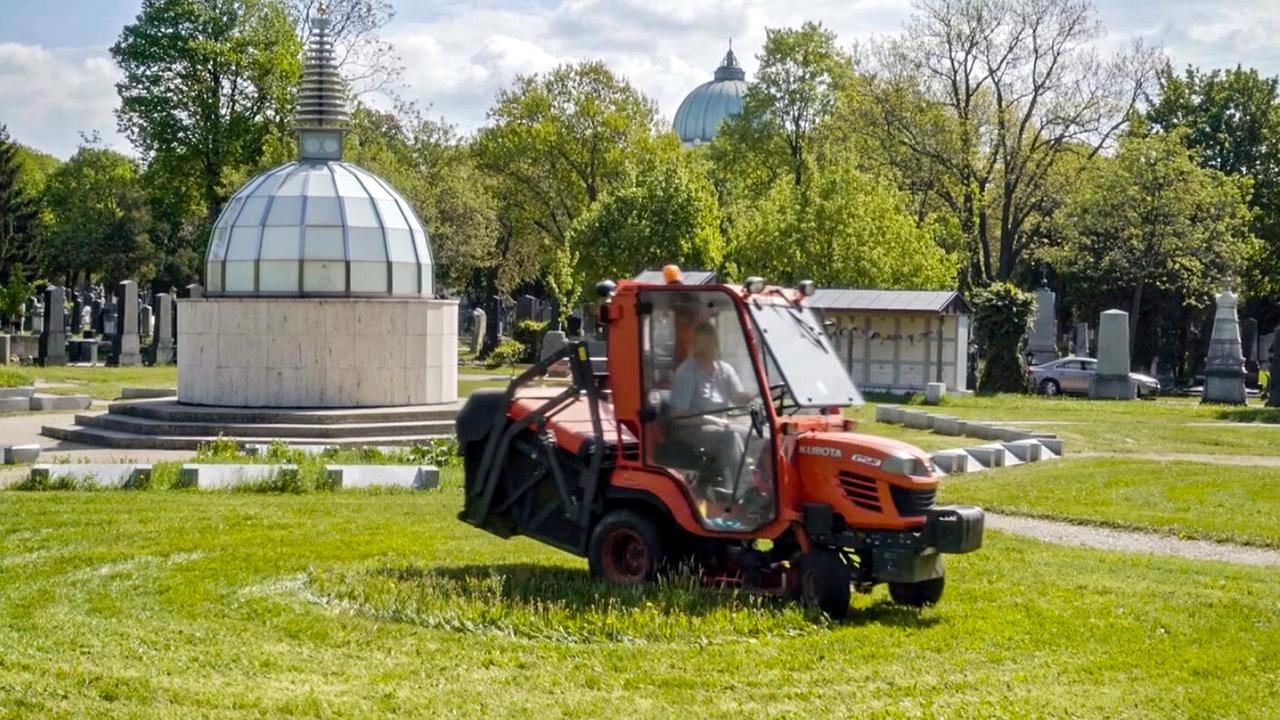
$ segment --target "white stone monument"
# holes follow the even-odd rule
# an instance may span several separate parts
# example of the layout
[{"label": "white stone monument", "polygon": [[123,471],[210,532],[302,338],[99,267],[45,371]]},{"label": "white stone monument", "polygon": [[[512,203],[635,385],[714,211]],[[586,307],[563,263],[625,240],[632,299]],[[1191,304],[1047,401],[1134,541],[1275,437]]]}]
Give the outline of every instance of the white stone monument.
[{"label": "white stone monument", "polygon": [[457,302],[434,298],[433,260],[426,233],[408,202],[384,180],[342,159],[348,117],[344,90],[329,36],[330,20],[322,13],[313,20],[295,118],[299,159],[256,176],[229,200],[214,227],[206,259],[204,292],[178,302],[178,402],[198,405],[286,408],[344,408],[451,403],[457,399]]},{"label": "white stone monument", "polygon": [[1213,328],[1205,368],[1206,377],[1202,401],[1208,403],[1245,404],[1245,359],[1242,349],[1240,330],[1236,312],[1237,298],[1228,285],[1216,298],[1216,308]]},{"label": "white stone monument", "polygon": [[1129,376],[1131,365],[1129,350],[1129,315],[1124,311],[1113,309],[1101,312],[1097,335],[1098,353],[1097,372],[1090,381],[1090,397],[1097,399],[1133,399],[1137,397],[1137,385]]},{"label": "white stone monument", "polygon": [[1036,313],[1028,339],[1026,348],[1030,364],[1037,365],[1055,360],[1060,356],[1057,345],[1057,322],[1055,312],[1056,294],[1048,288],[1047,282],[1043,281],[1035,294],[1037,306]]}]

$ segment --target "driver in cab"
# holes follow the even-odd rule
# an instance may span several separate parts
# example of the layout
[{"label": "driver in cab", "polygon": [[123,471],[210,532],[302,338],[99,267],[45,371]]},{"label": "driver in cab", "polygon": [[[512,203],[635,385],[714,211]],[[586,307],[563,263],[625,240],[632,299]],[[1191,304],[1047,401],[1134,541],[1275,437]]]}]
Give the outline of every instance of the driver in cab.
[{"label": "driver in cab", "polygon": [[688,441],[705,449],[715,458],[722,480],[731,485],[744,451],[742,438],[726,419],[711,414],[738,408],[750,401],[753,396],[745,391],[737,373],[731,365],[719,358],[719,343],[715,328],[710,323],[701,322],[694,328],[689,356],[680,364],[673,377],[669,401],[681,433],[685,433]]}]

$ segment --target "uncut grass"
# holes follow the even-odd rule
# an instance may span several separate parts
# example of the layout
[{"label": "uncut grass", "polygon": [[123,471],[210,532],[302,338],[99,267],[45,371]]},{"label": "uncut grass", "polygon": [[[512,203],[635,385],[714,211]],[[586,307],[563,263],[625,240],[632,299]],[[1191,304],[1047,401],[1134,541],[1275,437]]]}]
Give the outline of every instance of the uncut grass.
[{"label": "uncut grass", "polygon": [[[1065,440],[1068,452],[1188,454],[1247,455],[1274,455],[1280,443],[1280,414],[1254,405],[1244,408],[1204,405],[1194,398],[1161,398],[1145,401],[1096,401],[1085,398],[1006,395],[946,397],[942,405],[927,410],[967,419],[1003,422],[1019,428],[1019,422],[1035,423],[1020,427],[1055,433]],[[905,438],[919,437],[922,449],[960,447],[976,441],[966,438],[929,438],[931,432],[890,430],[883,424],[874,422],[874,402],[849,412],[850,416],[859,418],[867,432]],[[1222,423],[1209,428],[1195,423]]]},{"label": "uncut grass", "polygon": [[0,717],[72,716],[225,717],[255,716],[582,717],[896,717],[943,716],[1274,717],[1279,713],[1280,581],[1272,570],[1064,548],[993,534],[978,553],[949,558],[948,591],[940,607],[917,612],[888,605],[883,590],[857,599],[847,623],[808,622],[789,607],[695,589],[693,600],[673,598],[680,586],[616,594],[586,581],[583,561],[524,539],[501,541],[455,520],[461,501],[455,470],[442,491],[384,496],[353,493],[255,496],[228,493],[1,493],[0,511]]},{"label": "uncut grass", "polygon": [[1024,465],[992,472],[950,476],[944,481],[941,502],[973,503],[994,511],[1156,531],[1191,538],[1209,539],[1280,548],[1280,468],[1185,462],[1155,462],[1114,458],[1068,458],[1058,461]]}]

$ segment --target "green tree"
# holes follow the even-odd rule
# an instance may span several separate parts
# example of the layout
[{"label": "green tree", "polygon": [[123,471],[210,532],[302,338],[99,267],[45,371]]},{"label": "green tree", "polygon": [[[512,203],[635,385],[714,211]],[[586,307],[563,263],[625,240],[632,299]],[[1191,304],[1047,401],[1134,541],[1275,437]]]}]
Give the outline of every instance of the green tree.
[{"label": "green tree", "polygon": [[788,177],[780,178],[770,190],[749,208],[740,212],[731,225],[729,254],[731,267],[741,275],[762,275],[772,282],[791,283],[810,278],[820,286],[931,289],[954,287],[957,268],[954,258],[945,253],[934,240],[939,228],[928,220],[921,223],[907,210],[908,198],[891,185],[846,165],[813,168],[800,188]]},{"label": "green tree", "polygon": [[0,316],[3,316],[11,331],[15,333],[20,330],[20,320],[26,301],[36,293],[37,282],[26,279],[26,273],[21,263],[16,263],[9,268],[10,274],[4,285],[0,287]]},{"label": "green tree", "polygon": [[1095,52],[1094,43],[1103,31],[1090,0],[920,0],[904,34],[877,47],[874,81],[867,86],[871,101],[860,105],[869,115],[860,124],[884,150],[883,159],[896,166],[900,175],[931,191],[949,210],[969,244],[969,280],[977,287],[1012,276],[1043,236],[1038,232],[1060,203],[1053,177],[1082,153],[1089,157],[1111,145],[1154,73],[1153,53],[1140,46],[1106,61]]},{"label": "green tree", "polygon": [[985,351],[985,360],[978,381],[977,392],[984,394],[1007,392],[1025,393],[1029,390],[1024,358],[1021,353],[1022,343],[1029,329],[1036,305],[1034,296],[1008,282],[996,282],[975,292],[972,297],[975,338]]},{"label": "green tree", "polygon": [[539,273],[564,315],[586,281],[579,268],[580,253],[570,245],[569,234],[577,218],[611,188],[628,180],[630,171],[651,149],[659,131],[655,104],[599,61],[560,66],[547,74],[518,77],[513,86],[500,92],[495,105],[489,112],[490,123],[477,134],[474,148],[481,167],[494,179],[494,194],[501,199],[499,208],[500,236],[497,264],[489,269],[486,285],[496,291],[500,276],[509,287],[532,279]]},{"label": "green tree", "polygon": [[144,285],[154,274],[154,250],[149,237],[150,225],[147,198],[140,181],[140,172],[135,161],[115,151],[92,145],[82,145],[73,156],[50,175],[43,197],[50,216],[47,268],[68,286],[97,277],[109,284],[130,278]]},{"label": "green tree", "polygon": [[712,186],[690,156],[675,148],[644,161],[629,180],[608,191],[576,220],[569,233],[569,245],[576,249],[579,259],[578,273],[585,281],[634,276],[639,270],[675,263],[687,268],[716,269],[722,263],[723,249],[719,231],[718,208]]},{"label": "green tree", "polygon": [[[123,76],[117,87],[121,101],[118,116],[120,130],[143,155],[152,184],[164,194],[179,198],[178,211],[197,206],[208,229],[232,188],[230,180],[259,163],[266,149],[287,136],[295,87],[300,75],[300,46],[289,11],[280,0],[144,0],[136,22],[126,26],[110,51]],[[178,238],[182,233],[172,229],[167,235]],[[207,238],[207,233],[194,233],[195,237]],[[171,218],[180,224],[187,218]]]},{"label": "green tree", "polygon": [[1145,115],[1154,129],[1165,131],[1184,130],[1180,136],[1188,146],[1197,150],[1201,164],[1225,174],[1248,176],[1252,181],[1251,205],[1254,209],[1253,233],[1267,241],[1247,272],[1250,285],[1263,294],[1280,295],[1280,79],[1263,77],[1253,68],[1204,71],[1189,66],[1181,76],[1167,65],[1159,72],[1160,90],[1158,99]]},{"label": "green tree", "polygon": [[842,87],[852,79],[852,59],[838,47],[835,33],[816,23],[808,22],[797,28],[768,28],[757,74],[743,100],[743,111],[721,129],[711,152],[733,177],[747,181],[746,192],[759,191],[772,184],[783,170],[788,170],[794,185],[802,185],[813,154],[813,136],[818,125],[831,115]]},{"label": "green tree", "polygon": [[1207,307],[1224,278],[1238,276],[1257,243],[1249,230],[1248,179],[1201,167],[1196,153],[1186,148],[1181,133],[1143,135],[1136,131],[1124,136],[1114,157],[1095,159],[1057,218],[1064,244],[1046,254],[1072,290],[1078,305],[1093,315],[1118,303],[1129,308],[1131,350],[1145,310],[1158,311],[1152,300],[1160,301],[1159,307]]},{"label": "green tree", "polygon": [[22,176],[23,168],[20,156],[20,146],[11,140],[5,127],[0,124],[0,277],[7,279],[19,274],[24,263],[29,267],[35,265],[41,255],[37,233],[40,210],[38,198],[29,190],[29,186]]},{"label": "green tree", "polygon": [[385,178],[405,196],[419,216],[430,238],[437,277],[442,286],[456,290],[468,290],[474,281],[476,269],[492,262],[498,235],[497,205],[471,155],[451,126],[424,118],[411,106],[403,106],[396,112],[380,112],[358,103],[353,113],[347,151],[348,159],[367,168]]}]

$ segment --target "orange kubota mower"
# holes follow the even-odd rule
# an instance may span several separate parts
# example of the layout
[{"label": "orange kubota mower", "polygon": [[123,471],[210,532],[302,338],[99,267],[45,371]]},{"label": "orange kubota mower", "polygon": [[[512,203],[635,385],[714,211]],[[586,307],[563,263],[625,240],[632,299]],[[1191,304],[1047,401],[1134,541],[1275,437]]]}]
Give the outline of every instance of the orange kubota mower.
[{"label": "orange kubota mower", "polygon": [[[607,360],[591,359],[586,342],[575,342],[523,373],[505,389],[472,394],[456,421],[465,467],[466,500],[461,519],[503,537],[525,535],[587,558],[592,574],[616,583],[646,582],[667,567],[690,563],[711,580],[796,597],[838,619],[848,613],[851,589],[865,592],[885,581],[895,603],[917,606],[938,602],[944,587],[943,553],[973,552],[981,545],[984,512],[972,506],[934,506],[939,478],[927,454],[905,443],[858,433],[841,411],[862,401],[815,316],[804,304],[813,283],[786,290],[752,277],[743,285],[683,285],[677,268],[668,267],[665,283],[602,282],[599,322],[607,335]],[[568,362],[569,383],[537,382]]]}]

